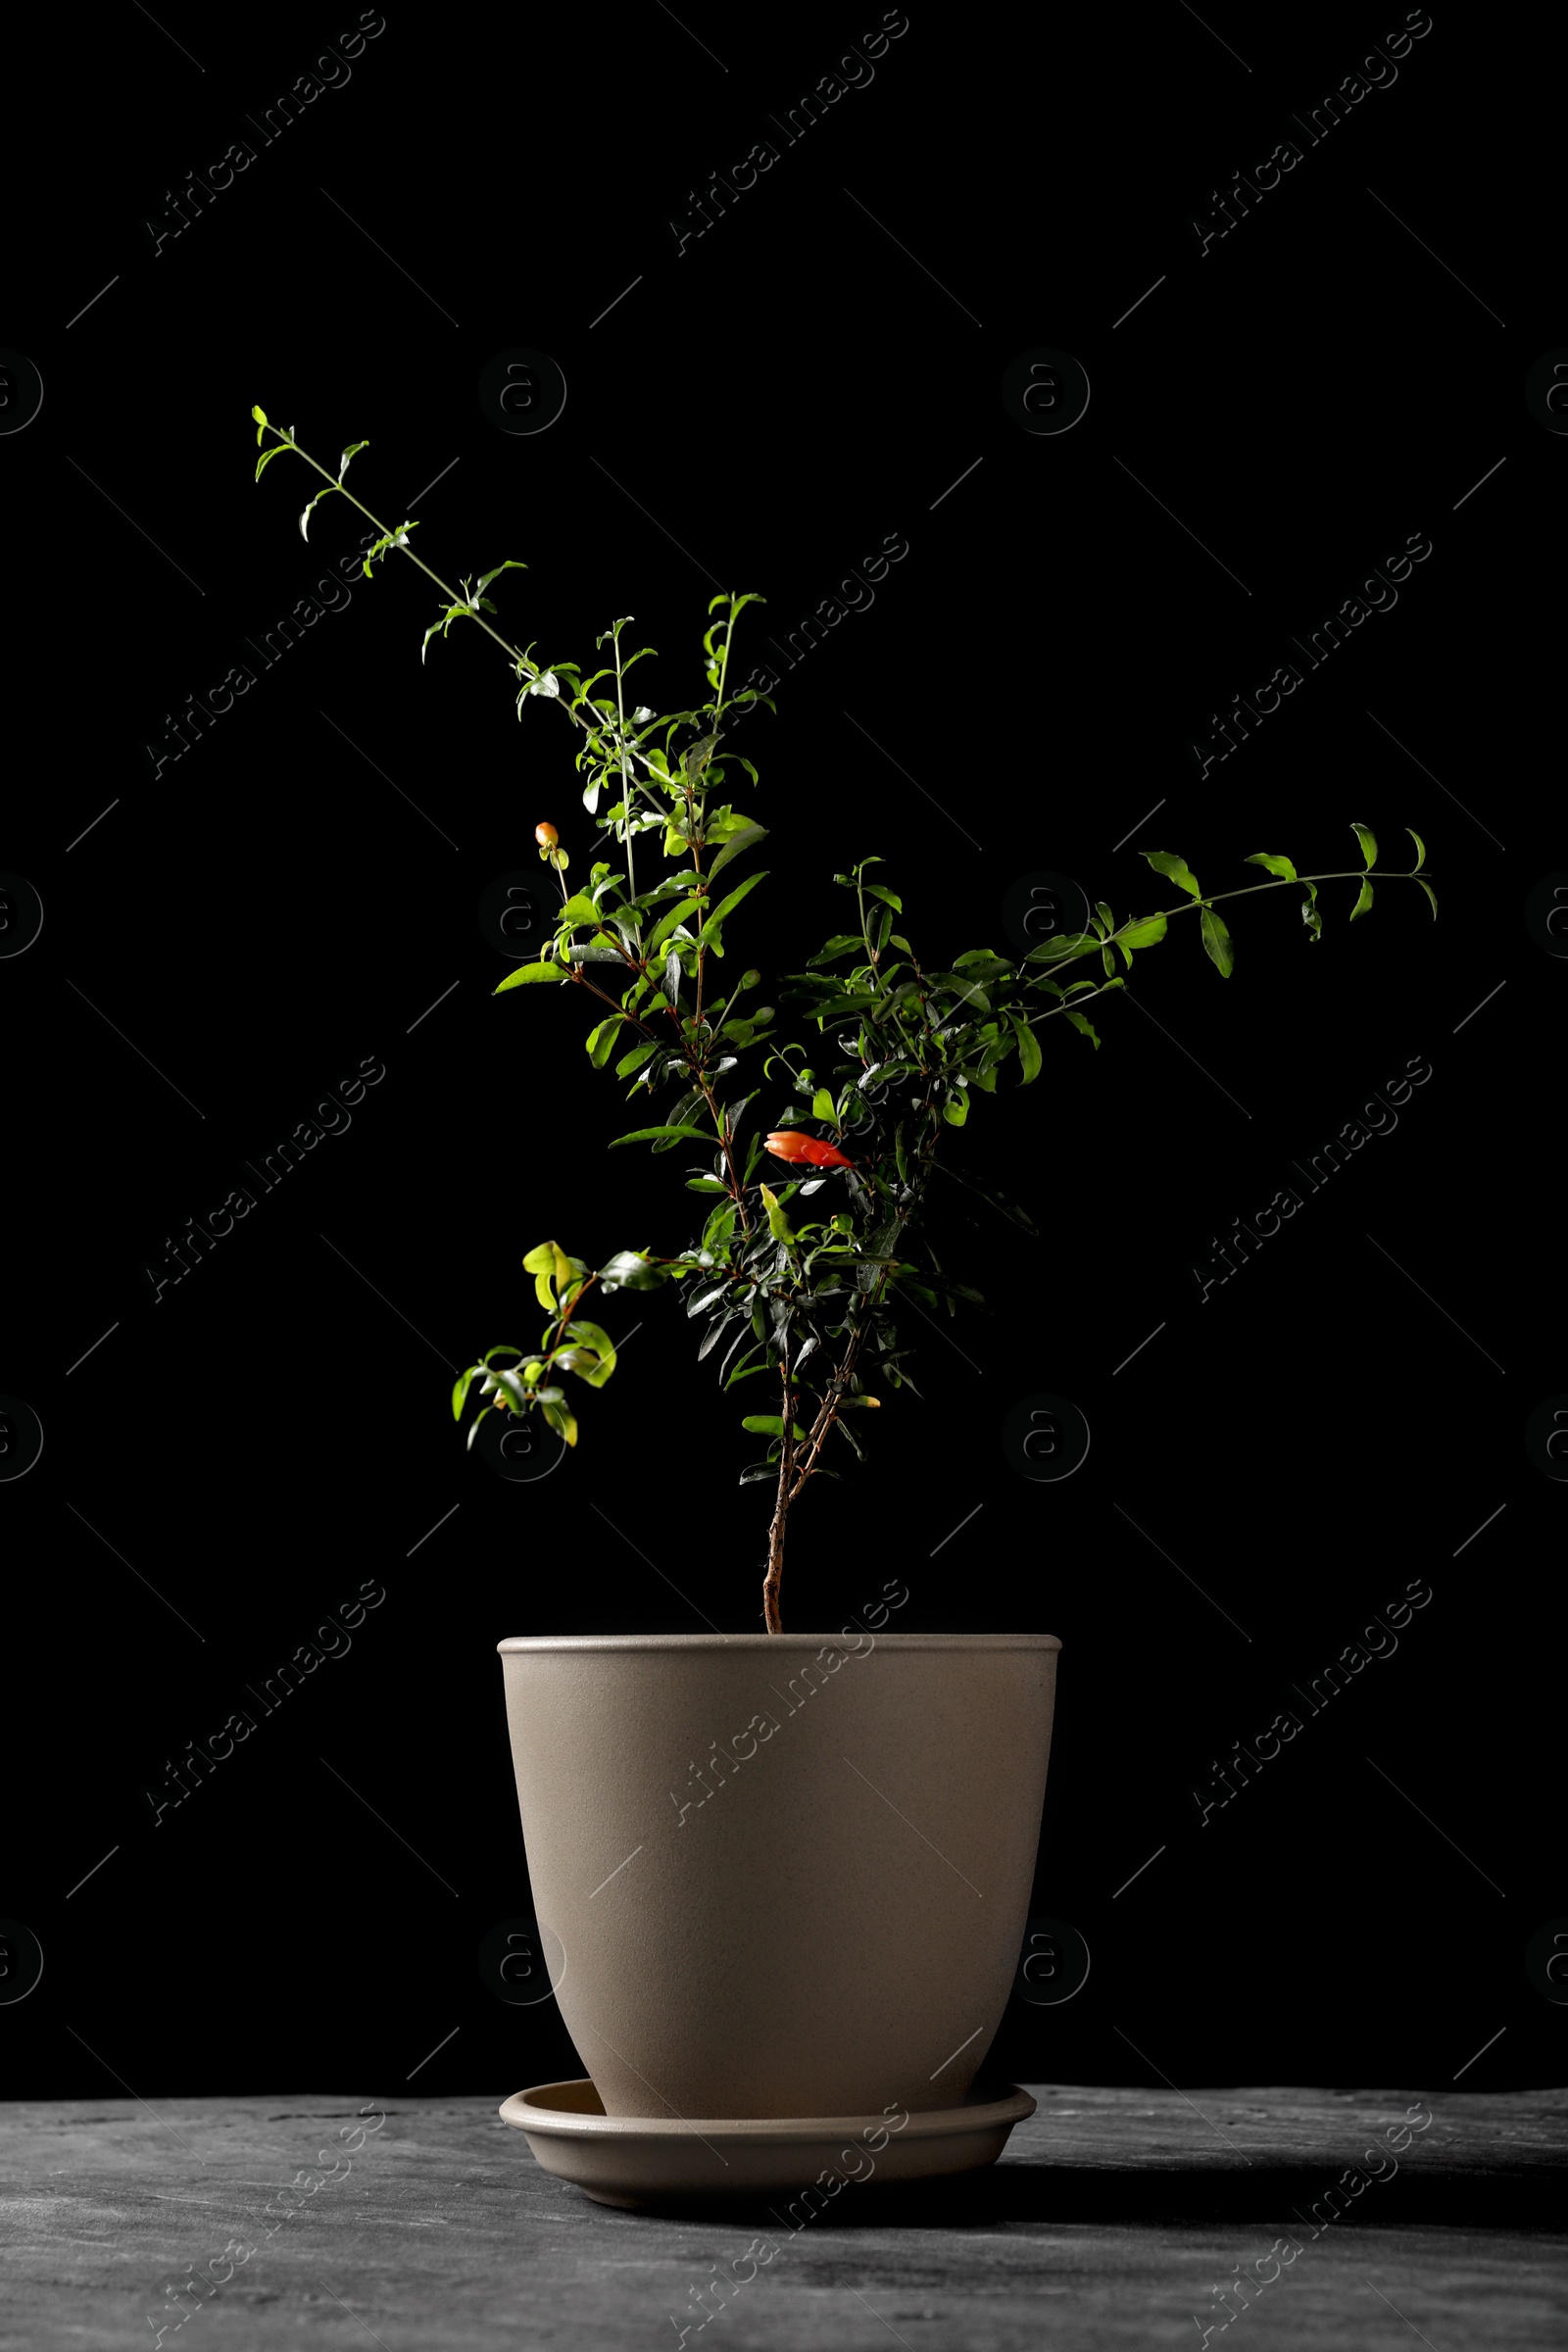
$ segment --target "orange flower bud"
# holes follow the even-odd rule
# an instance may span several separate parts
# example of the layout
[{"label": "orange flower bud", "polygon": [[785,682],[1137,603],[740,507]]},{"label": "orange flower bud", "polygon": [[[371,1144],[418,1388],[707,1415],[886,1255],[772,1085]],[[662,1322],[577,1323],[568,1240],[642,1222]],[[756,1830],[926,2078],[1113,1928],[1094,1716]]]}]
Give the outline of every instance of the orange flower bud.
[{"label": "orange flower bud", "polygon": [[764,1147],[770,1154],[788,1162],[803,1163],[822,1168],[849,1167],[856,1164],[831,1144],[799,1130],[792,1129],[770,1133],[764,1138]]},{"label": "orange flower bud", "polygon": [[559,840],[558,830],[552,823],[545,821],[535,825],[535,840],[543,850],[556,846]]}]

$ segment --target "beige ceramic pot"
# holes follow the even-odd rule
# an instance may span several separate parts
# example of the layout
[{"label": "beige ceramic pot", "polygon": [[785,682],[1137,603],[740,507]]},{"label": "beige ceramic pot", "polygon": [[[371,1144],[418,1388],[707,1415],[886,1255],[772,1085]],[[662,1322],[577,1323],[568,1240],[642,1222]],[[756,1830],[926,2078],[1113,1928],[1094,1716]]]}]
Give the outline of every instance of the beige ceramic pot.
[{"label": "beige ceramic pot", "polygon": [[534,1909],[561,2013],[610,2117],[811,2118],[947,2109],[963,2101],[1004,2014],[1025,1929],[1043,1805],[1058,1642],[1051,1636],[843,1635],[516,1638],[499,1643]]}]

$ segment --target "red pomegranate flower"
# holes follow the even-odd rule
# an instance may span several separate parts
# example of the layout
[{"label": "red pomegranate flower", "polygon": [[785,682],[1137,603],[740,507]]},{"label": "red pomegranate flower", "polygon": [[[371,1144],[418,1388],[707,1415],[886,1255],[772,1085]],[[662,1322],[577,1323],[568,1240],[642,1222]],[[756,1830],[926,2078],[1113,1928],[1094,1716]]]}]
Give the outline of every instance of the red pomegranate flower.
[{"label": "red pomegranate flower", "polygon": [[822,1168],[852,1167],[855,1163],[831,1144],[799,1130],[792,1129],[770,1133],[764,1138],[764,1147],[772,1155],[789,1162],[803,1162]]}]

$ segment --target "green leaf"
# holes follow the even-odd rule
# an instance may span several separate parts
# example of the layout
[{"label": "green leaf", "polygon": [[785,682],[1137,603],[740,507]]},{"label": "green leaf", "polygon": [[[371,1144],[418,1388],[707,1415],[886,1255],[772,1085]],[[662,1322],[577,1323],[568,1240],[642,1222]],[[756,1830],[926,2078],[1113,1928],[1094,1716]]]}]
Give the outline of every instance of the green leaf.
[{"label": "green leaf", "polygon": [[360,441],[347,447],[341,454],[338,480],[340,484],[353,458],[361,451],[370,444],[367,441]]},{"label": "green leaf", "polygon": [[815,1092],[812,1102],[812,1115],[818,1120],[831,1124],[837,1125],[837,1111],[832,1093],[827,1088],[818,1088]]},{"label": "green leaf", "polygon": [[1098,1051],[1101,1042],[1096,1031],[1084,1015],[1072,1009],[1065,1009],[1065,1016],[1072,1026],[1090,1039]]},{"label": "green leaf", "polygon": [[622,1056],[615,1066],[615,1077],[623,1079],[631,1076],[644,1065],[659,1050],[658,1042],[636,1046]]},{"label": "green leaf", "polygon": [[718,738],[717,732],[711,732],[688,747],[682,756],[682,764],[687,784],[694,787],[698,785],[712,757]]},{"label": "green leaf", "polygon": [[1416,873],[1415,878],[1431,904],[1434,919],[1438,917],[1438,905],[1433,887],[1420,875]]},{"label": "green leaf", "polygon": [[567,1338],[592,1349],[598,1360],[596,1368],[584,1370],[578,1367],[573,1367],[589,1386],[601,1390],[616,1368],[617,1356],[615,1346],[607,1333],[597,1323],[585,1320],[574,1320],[567,1326]]},{"label": "green leaf", "polygon": [[609,1294],[620,1289],[647,1291],[662,1287],[666,1278],[666,1268],[650,1264],[641,1254],[626,1251],[616,1253],[599,1269],[599,1282],[601,1290]]},{"label": "green leaf", "polygon": [[1117,938],[1116,944],[1121,950],[1126,962],[1130,967],[1132,951],[1150,948],[1165,938],[1167,925],[1164,914],[1157,914],[1152,917],[1133,921]]},{"label": "green leaf", "polygon": [[1373,902],[1373,891],[1370,879],[1363,879],[1358,897],[1349,918],[1352,921],[1372,908]]},{"label": "green leaf", "polygon": [[1405,828],[1417,848],[1416,871],[1424,865],[1426,854],[1424,844],[1419,836],[1409,828]]},{"label": "green leaf", "polygon": [[1201,893],[1200,885],[1182,858],[1174,853],[1157,852],[1142,854],[1152,869],[1164,875],[1196,899],[1200,899]]},{"label": "green leaf", "polygon": [[[743,1418],[742,1426],[748,1433],[781,1438],[783,1433],[783,1421],[780,1415],[753,1415]],[[806,1443],[807,1434],[798,1423],[792,1423],[792,1436],[797,1443]]]},{"label": "green leaf", "polygon": [[626,1016],[617,1013],[609,1016],[595,1027],[585,1040],[585,1047],[595,1067],[604,1067],[613,1049],[615,1037]]},{"label": "green leaf", "polygon": [[943,1102],[943,1116],[948,1123],[960,1127],[966,1122],[969,1106],[967,1094],[960,1090]]},{"label": "green leaf", "polygon": [[[514,560],[507,560],[500,565],[481,575],[477,583],[475,594],[481,594],[504,570],[512,568],[527,568],[526,564]],[[363,443],[354,446],[361,448],[368,445]],[[348,455],[353,455],[352,451],[345,455],[345,465]]]},{"label": "green leaf", "polygon": [[1034,1030],[1023,1016],[1014,1015],[1012,1024],[1017,1036],[1021,1073],[1020,1084],[1028,1084],[1038,1075],[1043,1063],[1042,1048]]},{"label": "green leaf", "polygon": [[536,1246],[527,1252],[522,1261],[523,1269],[535,1276],[536,1297],[544,1309],[552,1314],[559,1306],[554,1283],[564,1287],[573,1280],[575,1272],[570,1260],[553,1240]]},{"label": "green leaf", "polygon": [[1206,905],[1200,915],[1203,948],[1222,976],[1229,977],[1234,967],[1234,952],[1228,931],[1221,918]]},{"label": "green leaf", "polygon": [[460,1420],[471,1381],[479,1367],[468,1367],[459,1378],[452,1393],[453,1415],[455,1420]]},{"label": "green leaf", "polygon": [[859,935],[837,934],[830,937],[816,954],[808,958],[808,969],[837,960],[847,953],[862,951],[863,941]]},{"label": "green leaf", "polygon": [[300,516],[299,521],[302,537],[308,544],[308,523],[310,515],[324,497],[332,494],[338,486],[330,483],[319,492],[310,501]]},{"label": "green leaf", "polygon": [[676,928],[705,903],[693,894],[680,899],[662,918],[648,941],[645,953],[649,960],[653,959]]},{"label": "green leaf", "polygon": [[599,911],[591,898],[587,894],[579,892],[569,897],[563,906],[558,920],[561,925],[597,926],[600,920]]},{"label": "green leaf", "polygon": [[578,1426],[573,1414],[563,1404],[545,1402],[542,1407],[546,1420],[563,1438],[568,1446],[575,1446],[578,1439]]},{"label": "green leaf", "polygon": [[711,1134],[690,1124],[677,1124],[647,1127],[615,1138],[607,1148],[616,1148],[623,1145],[647,1141],[692,1139],[711,1143],[715,1140]]},{"label": "green leaf", "polygon": [[1356,835],[1359,842],[1365,866],[1369,872],[1375,865],[1378,854],[1378,847],[1376,839],[1370,829],[1361,824],[1352,822],[1351,829]]},{"label": "green leaf", "polygon": [[262,473],[272,459],[291,450],[295,450],[295,454],[300,454],[290,440],[276,443],[271,449],[266,451],[257,463],[255,479],[259,481]]},{"label": "green leaf", "polygon": [[793,1242],[795,1236],[785,1211],[774,1193],[764,1184],[760,1187],[760,1198],[767,1214],[770,1234],[775,1241],[786,1244]]},{"label": "green leaf", "polygon": [[709,871],[710,884],[730,860],[767,835],[767,828],[753,823],[748,823],[728,836]]},{"label": "green leaf", "polygon": [[903,913],[903,901],[893,891],[877,883],[868,883],[864,886],[867,895],[873,896],[884,903],[896,912]]},{"label": "green leaf", "polygon": [[524,964],[512,971],[493,991],[493,995],[505,993],[519,986],[565,979],[565,973],[560,965],[553,961]]},{"label": "green leaf", "polygon": [[252,405],[251,416],[258,423],[259,428],[258,437],[258,444],[260,444],[261,436],[261,429],[266,427],[268,419],[264,411],[258,406]]},{"label": "green leaf", "polygon": [[1115,921],[1111,908],[1106,902],[1097,902],[1097,910],[1102,921],[1107,935],[1115,929]]},{"label": "green leaf", "polygon": [[1246,862],[1256,863],[1278,878],[1289,881],[1298,879],[1291,858],[1281,854],[1257,853],[1246,858]]},{"label": "green leaf", "polygon": [[1082,955],[1097,948],[1100,943],[1093,933],[1085,932],[1046,942],[1029,953],[1025,959],[1027,963],[1052,962]]},{"label": "green leaf", "polygon": [[494,1408],[490,1406],[485,1406],[479,1411],[474,1422],[470,1427],[466,1443],[466,1450],[471,1451],[473,1444],[483,1420]]},{"label": "green leaf", "polygon": [[729,894],[705,921],[699,934],[701,942],[715,947],[715,952],[722,953],[717,943],[717,935],[725,919],[761,881],[767,877],[767,869],[763,869],[750,877],[733,892]]},{"label": "green leaf", "polygon": [[975,979],[985,983],[1014,974],[1015,966],[1006,959],[988,950],[971,950],[955,956],[953,960],[953,970],[968,979]]}]

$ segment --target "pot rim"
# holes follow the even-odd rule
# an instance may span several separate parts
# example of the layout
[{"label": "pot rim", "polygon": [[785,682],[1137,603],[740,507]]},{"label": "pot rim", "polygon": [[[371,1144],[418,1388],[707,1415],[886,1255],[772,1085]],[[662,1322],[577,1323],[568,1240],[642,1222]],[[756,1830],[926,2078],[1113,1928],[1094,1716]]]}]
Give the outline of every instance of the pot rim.
[{"label": "pot rim", "polygon": [[[806,1633],[609,1634],[605,1635],[570,1634],[505,1638],[496,1644],[498,1654],[602,1651],[689,1651],[730,1654],[747,1650],[776,1655],[785,1649],[814,1649],[838,1645],[851,1637],[850,1627],[831,1632]],[[989,1649],[1057,1651],[1062,1646],[1059,1638],[1047,1634],[881,1633],[858,1627],[854,1630],[876,1645],[910,1651]]]}]

